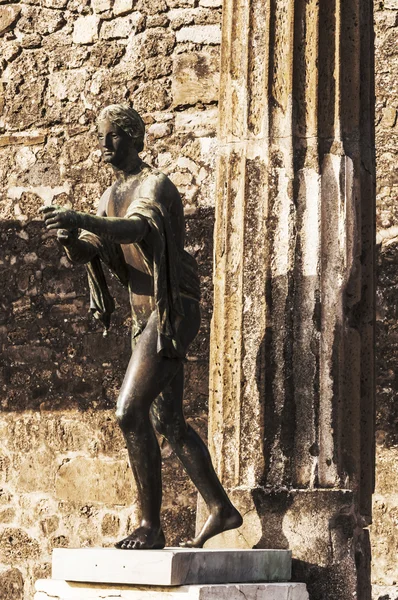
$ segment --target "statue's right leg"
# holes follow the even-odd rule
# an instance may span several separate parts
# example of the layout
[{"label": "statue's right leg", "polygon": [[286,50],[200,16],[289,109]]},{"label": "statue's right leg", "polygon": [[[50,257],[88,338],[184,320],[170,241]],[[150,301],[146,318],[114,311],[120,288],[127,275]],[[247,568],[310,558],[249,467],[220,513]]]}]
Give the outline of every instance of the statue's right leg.
[{"label": "statue's right leg", "polygon": [[160,522],[160,511],[162,495],[160,451],[149,415],[151,404],[177,373],[182,363],[182,359],[171,359],[159,355],[157,351],[157,316],[153,312],[132,354],[122,386],[117,404],[116,416],[124,436],[133,473],[137,484],[138,498],[141,508],[141,525],[126,538],[117,543],[116,547],[124,549],[148,549],[163,548],[166,543]]}]

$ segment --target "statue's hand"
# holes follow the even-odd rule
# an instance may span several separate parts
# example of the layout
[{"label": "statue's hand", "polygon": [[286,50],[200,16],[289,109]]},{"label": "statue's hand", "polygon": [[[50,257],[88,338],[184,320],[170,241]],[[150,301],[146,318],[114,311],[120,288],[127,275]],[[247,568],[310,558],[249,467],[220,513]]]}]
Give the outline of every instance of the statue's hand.
[{"label": "statue's hand", "polygon": [[65,246],[70,245],[74,240],[78,239],[78,230],[76,229],[71,230],[63,229],[59,229],[57,232],[57,238],[60,243]]},{"label": "statue's hand", "polygon": [[81,225],[81,215],[77,212],[73,210],[64,208],[57,206],[45,206],[40,209],[40,211],[44,216],[45,225],[48,230],[61,229],[71,231],[78,229]]}]

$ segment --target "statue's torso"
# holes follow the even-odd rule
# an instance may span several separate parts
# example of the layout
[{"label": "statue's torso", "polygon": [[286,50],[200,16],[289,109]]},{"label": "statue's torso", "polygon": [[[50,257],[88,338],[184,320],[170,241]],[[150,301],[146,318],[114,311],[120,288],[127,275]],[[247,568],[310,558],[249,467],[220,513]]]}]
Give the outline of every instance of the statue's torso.
[{"label": "statue's torso", "polygon": [[[145,165],[141,172],[136,175],[131,175],[126,182],[116,182],[111,189],[105,210],[108,217],[115,217],[124,218],[132,203],[141,198],[145,198],[159,202],[167,209],[169,216],[177,247],[182,250],[184,241],[184,221],[182,203],[178,191],[169,179]],[[155,307],[154,298],[153,277],[150,269],[146,263],[138,244],[121,244],[125,260],[128,266],[129,276],[130,301],[136,318],[139,323],[146,321]],[[159,177],[162,183],[159,190]]]}]

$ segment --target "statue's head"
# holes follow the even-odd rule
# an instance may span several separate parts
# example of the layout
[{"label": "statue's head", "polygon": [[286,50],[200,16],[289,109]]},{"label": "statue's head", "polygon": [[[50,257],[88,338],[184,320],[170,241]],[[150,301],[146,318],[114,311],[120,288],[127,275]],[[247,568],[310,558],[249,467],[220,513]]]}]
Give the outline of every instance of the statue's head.
[{"label": "statue's head", "polygon": [[144,146],[145,124],[137,111],[127,105],[119,104],[114,104],[106,107],[100,112],[97,123],[98,129],[98,137],[105,162],[107,162],[118,167],[121,162],[125,162],[128,156],[142,151]]}]

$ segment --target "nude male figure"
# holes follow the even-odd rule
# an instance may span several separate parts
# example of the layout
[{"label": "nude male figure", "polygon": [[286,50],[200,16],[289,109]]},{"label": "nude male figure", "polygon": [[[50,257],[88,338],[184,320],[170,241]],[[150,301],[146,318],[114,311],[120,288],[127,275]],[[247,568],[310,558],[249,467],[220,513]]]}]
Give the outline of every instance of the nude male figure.
[{"label": "nude male figure", "polygon": [[160,451],[154,429],[168,441],[207,505],[210,514],[198,536],[181,544],[190,547],[201,547],[210,538],[226,530],[240,527],[243,518],[231,503],[214,470],[208,450],[199,436],[185,421],[182,408],[183,395],[184,359],[188,347],[195,337],[200,326],[199,283],[195,260],[184,251],[184,217],[180,195],[171,181],[164,175],[143,162],[138,154],[142,151],[145,130],[144,123],[136,111],[123,105],[112,105],[101,111],[98,122],[98,136],[104,162],[113,166],[116,182],[106,190],[100,201],[97,216],[55,206],[42,208],[47,229],[58,230],[58,237],[71,261],[89,264],[101,257],[128,287],[133,317],[133,350],[117,403],[116,417],[125,438],[132,470],[137,486],[141,511],[141,524],[128,537],[115,544],[121,549],[159,549],[166,545],[160,521],[162,492]]}]

